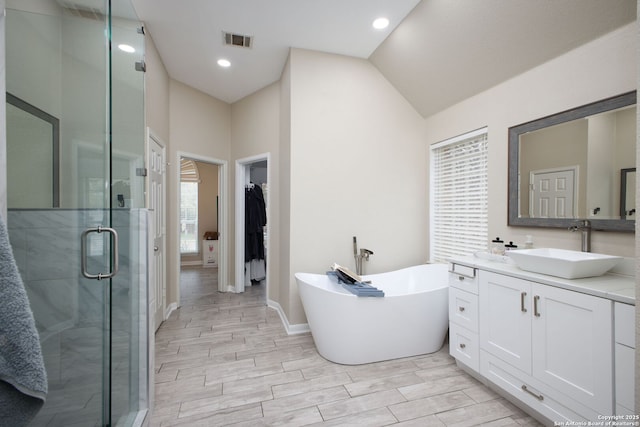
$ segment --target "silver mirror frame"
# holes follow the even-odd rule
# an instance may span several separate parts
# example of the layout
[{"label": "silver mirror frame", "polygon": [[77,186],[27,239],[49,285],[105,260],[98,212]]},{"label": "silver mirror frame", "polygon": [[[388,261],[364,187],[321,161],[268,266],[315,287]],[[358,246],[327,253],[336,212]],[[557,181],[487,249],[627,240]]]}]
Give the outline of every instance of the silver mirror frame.
[{"label": "silver mirror frame", "polygon": [[[508,226],[559,228],[568,228],[576,219],[534,218],[524,218],[519,216],[518,207],[519,196],[518,192],[519,172],[519,139],[522,134],[600,113],[636,104],[636,90],[627,93],[609,98],[519,125],[510,127],[508,133]],[[614,231],[635,232],[635,220],[619,219],[595,219],[589,218],[593,229]]]}]

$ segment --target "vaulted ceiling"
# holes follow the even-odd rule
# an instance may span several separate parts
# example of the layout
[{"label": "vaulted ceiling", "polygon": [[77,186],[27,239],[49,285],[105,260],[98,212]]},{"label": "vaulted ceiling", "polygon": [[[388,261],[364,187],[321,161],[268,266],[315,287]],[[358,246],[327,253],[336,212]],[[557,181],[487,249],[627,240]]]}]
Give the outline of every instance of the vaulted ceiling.
[{"label": "vaulted ceiling", "polygon": [[[318,0],[133,0],[138,16],[145,24],[171,77],[221,100],[232,103],[278,80],[283,69],[290,46],[369,59],[424,117],[428,116],[620,27],[636,20],[636,0]],[[223,32],[252,36],[252,47],[246,48],[224,45]],[[385,15],[391,23],[385,31],[371,28],[372,20]],[[232,64],[227,68],[221,68],[216,63],[222,57]]]}]

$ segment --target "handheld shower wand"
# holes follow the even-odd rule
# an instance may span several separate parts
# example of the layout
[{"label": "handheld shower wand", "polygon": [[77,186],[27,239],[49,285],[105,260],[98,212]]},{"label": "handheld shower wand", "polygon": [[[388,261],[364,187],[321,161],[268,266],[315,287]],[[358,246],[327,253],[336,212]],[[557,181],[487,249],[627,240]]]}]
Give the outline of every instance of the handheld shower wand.
[{"label": "handheld shower wand", "polygon": [[356,266],[356,272],[358,275],[363,274],[363,265],[362,263],[363,259],[367,261],[369,260],[369,255],[373,255],[373,251],[364,248],[360,249],[360,253],[358,253],[357,241],[356,236],[353,236],[353,245],[354,255]]},{"label": "handheld shower wand", "polygon": [[353,236],[353,246],[354,256],[356,267],[356,272],[358,273],[360,269],[359,264],[360,266],[360,260],[358,256],[357,241],[357,240],[356,236]]}]

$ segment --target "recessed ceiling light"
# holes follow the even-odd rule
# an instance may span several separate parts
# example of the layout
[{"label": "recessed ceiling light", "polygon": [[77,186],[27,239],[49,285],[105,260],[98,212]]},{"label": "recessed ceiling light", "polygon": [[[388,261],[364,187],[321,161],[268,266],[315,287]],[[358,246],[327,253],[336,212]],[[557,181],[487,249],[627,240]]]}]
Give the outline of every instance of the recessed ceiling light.
[{"label": "recessed ceiling light", "polygon": [[383,29],[389,26],[389,20],[386,18],[382,17],[374,20],[372,26],[376,29]]},{"label": "recessed ceiling light", "polygon": [[217,62],[217,64],[221,67],[226,68],[230,67],[231,64],[229,60],[225,59],[219,59]]},{"label": "recessed ceiling light", "polygon": [[128,53],[134,53],[136,49],[131,46],[126,44],[119,44],[118,47],[121,50]]}]

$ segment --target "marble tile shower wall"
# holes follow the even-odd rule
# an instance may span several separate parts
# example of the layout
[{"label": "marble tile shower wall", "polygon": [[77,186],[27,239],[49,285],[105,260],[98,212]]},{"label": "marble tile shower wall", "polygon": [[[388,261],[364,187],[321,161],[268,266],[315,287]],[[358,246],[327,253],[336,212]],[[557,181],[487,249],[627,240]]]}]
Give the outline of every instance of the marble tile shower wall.
[{"label": "marble tile shower wall", "polygon": [[[80,210],[52,209],[48,210],[8,210],[8,230],[15,258],[26,288],[39,332],[50,386],[50,395],[40,416],[58,420],[77,420],[92,413],[100,403],[103,370],[106,303],[111,298],[112,368],[112,382],[115,389],[123,389],[121,393],[114,393],[115,399],[111,405],[121,406],[126,413],[132,384],[135,388],[138,377],[136,361],[144,359],[146,336],[147,261],[147,226],[148,212],[143,209],[125,209],[112,211],[112,225],[119,234],[119,271],[112,281],[111,294],[106,281],[97,281],[84,278],[81,273],[81,234],[86,228],[109,225],[109,212],[104,210]],[[104,246],[99,240],[94,244],[88,243],[88,270],[93,273],[103,271]],[[71,391],[72,384],[84,384]],[[70,393],[76,401],[70,404]],[[94,234],[93,238],[103,239]]]}]

